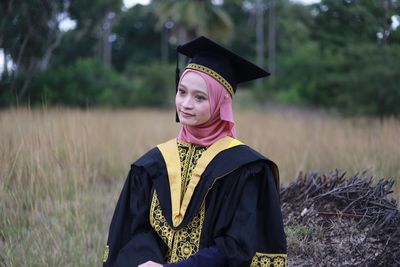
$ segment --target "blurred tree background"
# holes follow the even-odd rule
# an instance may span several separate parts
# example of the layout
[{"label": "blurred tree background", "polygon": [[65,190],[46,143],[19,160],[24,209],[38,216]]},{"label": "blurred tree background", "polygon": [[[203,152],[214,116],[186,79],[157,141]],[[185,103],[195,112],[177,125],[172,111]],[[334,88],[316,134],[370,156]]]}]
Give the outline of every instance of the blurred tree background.
[{"label": "blurred tree background", "polygon": [[[324,108],[345,114],[361,114],[379,116],[400,115],[400,16],[400,0],[325,0],[309,5],[287,0],[162,0],[153,0],[147,5],[137,4],[127,9],[122,0],[42,0],[20,1],[5,0],[0,3],[0,51],[2,55],[0,87],[0,107],[18,105],[60,105],[84,107],[93,106],[124,107],[149,106],[169,106],[174,88],[174,66],[176,58],[175,50],[176,46],[200,35],[205,35],[229,47],[236,52],[270,70],[271,77],[259,82],[247,84],[260,104],[270,101],[276,101],[281,103]],[[66,21],[73,26],[66,29],[62,26]]]}]

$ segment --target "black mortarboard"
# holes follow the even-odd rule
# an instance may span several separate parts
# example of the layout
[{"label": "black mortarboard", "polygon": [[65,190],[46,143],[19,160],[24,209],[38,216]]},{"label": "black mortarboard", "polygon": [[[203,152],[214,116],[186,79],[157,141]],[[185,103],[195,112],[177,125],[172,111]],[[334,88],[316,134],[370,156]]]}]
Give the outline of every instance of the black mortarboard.
[{"label": "black mortarboard", "polygon": [[[193,69],[204,72],[212,76],[225,86],[232,96],[236,92],[237,84],[248,81],[264,77],[269,75],[269,73],[261,68],[243,58],[231,51],[223,47],[203,36],[201,36],[183,45],[177,46],[177,52],[191,58],[189,65],[185,68]],[[179,80],[179,76],[178,61],[177,64],[177,84]]]}]

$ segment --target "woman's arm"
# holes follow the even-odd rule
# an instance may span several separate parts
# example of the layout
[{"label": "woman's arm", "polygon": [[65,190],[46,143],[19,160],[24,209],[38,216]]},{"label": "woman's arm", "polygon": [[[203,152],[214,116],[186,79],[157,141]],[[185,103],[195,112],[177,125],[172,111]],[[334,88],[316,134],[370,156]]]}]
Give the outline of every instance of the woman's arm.
[{"label": "woman's arm", "polygon": [[225,260],[222,254],[217,247],[213,246],[214,247],[206,248],[202,249],[187,259],[182,261],[178,263],[162,265],[152,261],[147,262],[138,266],[139,267],[163,267],[161,266],[168,267],[202,267],[200,266],[209,267],[214,267],[212,266],[218,267],[225,266]]},{"label": "woman's arm", "polygon": [[151,180],[144,171],[137,167],[133,166],[130,171],[127,178],[118,201],[109,230],[109,234],[106,251],[104,258],[104,267],[119,266],[119,267],[128,266],[136,266],[150,260],[161,263],[163,263],[163,257],[164,253],[161,245],[161,241],[151,227],[149,221],[150,196],[152,187]]},{"label": "woman's arm", "polygon": [[189,257],[189,258],[178,263],[163,265],[166,267],[190,267],[188,266],[197,267],[203,267],[221,266],[225,266],[225,259],[218,247],[214,246],[208,248],[204,248],[200,250],[196,253]]}]

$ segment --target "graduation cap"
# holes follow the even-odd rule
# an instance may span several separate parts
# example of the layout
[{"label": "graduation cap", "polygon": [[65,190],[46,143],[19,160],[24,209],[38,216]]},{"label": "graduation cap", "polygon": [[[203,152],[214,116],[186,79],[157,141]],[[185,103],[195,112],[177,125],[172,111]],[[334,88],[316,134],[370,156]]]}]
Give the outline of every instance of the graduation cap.
[{"label": "graduation cap", "polygon": [[[211,76],[217,80],[226,88],[229,93],[233,96],[237,88],[237,84],[244,82],[253,80],[270,75],[270,73],[266,71],[229,50],[225,48],[205,37],[201,36],[183,45],[177,46],[177,51],[191,59],[186,69],[192,69],[203,72]],[[176,85],[178,85],[179,79],[179,71],[178,52],[177,54]]]}]

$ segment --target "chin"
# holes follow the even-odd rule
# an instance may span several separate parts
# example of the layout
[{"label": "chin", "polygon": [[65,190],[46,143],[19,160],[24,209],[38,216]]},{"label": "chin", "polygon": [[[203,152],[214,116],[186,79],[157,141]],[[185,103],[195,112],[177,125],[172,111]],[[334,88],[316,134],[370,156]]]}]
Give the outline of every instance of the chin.
[{"label": "chin", "polygon": [[180,118],[180,123],[186,125],[191,126],[195,126],[199,124],[195,121],[189,120],[184,118]]},{"label": "chin", "polygon": [[188,126],[194,126],[197,124],[189,121],[183,120],[179,121],[182,122],[180,123]]}]

